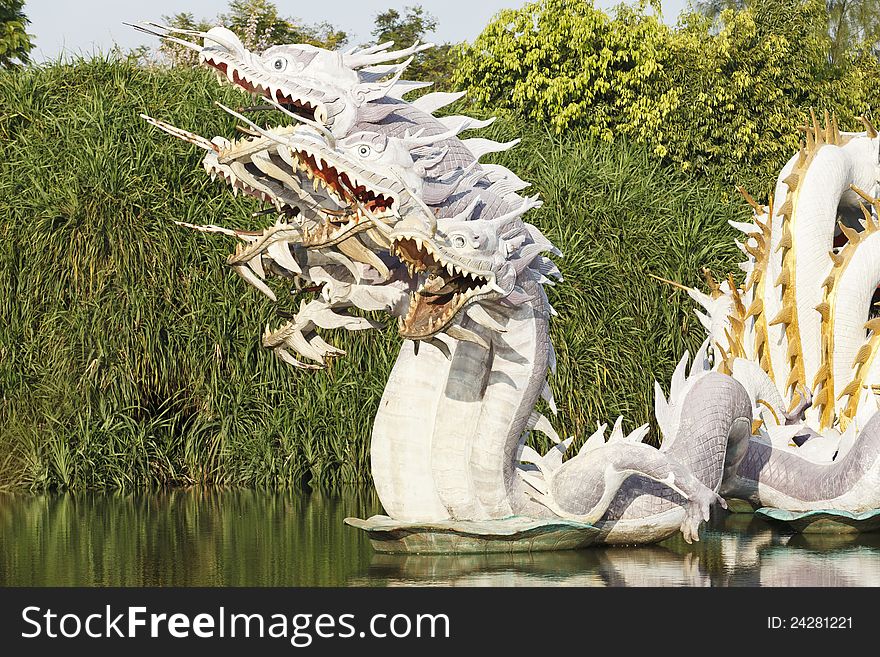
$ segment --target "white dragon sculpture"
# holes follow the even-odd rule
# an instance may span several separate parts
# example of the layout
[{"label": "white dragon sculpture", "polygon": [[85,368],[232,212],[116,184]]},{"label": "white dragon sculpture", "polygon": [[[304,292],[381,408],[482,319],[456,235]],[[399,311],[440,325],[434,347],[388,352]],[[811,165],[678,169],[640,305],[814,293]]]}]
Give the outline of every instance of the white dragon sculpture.
[{"label": "white dragon sculpture", "polygon": [[[850,184],[871,190],[877,179],[877,140],[875,132],[841,135],[834,126],[808,129],[809,144],[784,170],[776,197],[789,197],[779,210],[756,206],[756,224],[745,226],[748,278],[742,290],[728,281],[708,294],[688,290],[707,310],[701,317],[710,335],[689,366],[687,353],[675,371],[668,400],[657,390],[656,417],[664,438],[659,449],[643,443],[648,426],[625,433],[619,417],[608,439],[602,424],[575,456],[564,458],[574,438],[561,440],[536,405],[541,398],[556,412],[546,375],[556,367],[547,325],[553,312],[543,288],[562,276],[547,254],[562,255],[523,215],[541,202],[520,193],[529,185],[503,166],[479,162],[481,156],[516,145],[457,135],[490,124],[463,116],[432,116],[463,94],[429,93],[410,103],[401,97],[424,85],[400,79],[411,57],[429,45],[390,51],[391,43],[340,53],[306,45],[277,45],[260,54],[249,52],[232,32],[221,27],[202,33],[145,24],[139,28],[195,50],[219,79],[255,96],[288,125],[263,127],[224,106],[247,126],[244,139],[208,139],[145,116],[150,123],[205,150],[204,169],[233,188],[273,204],[280,218],[261,231],[232,230],[211,225],[189,227],[234,236],[242,242],[228,263],[253,286],[274,300],[267,276],[279,276],[320,293],[279,329],[266,331],[262,343],[297,368],[318,368],[341,352],[317,335],[317,328],[368,329],[376,324],[346,309],[381,310],[397,317],[403,344],[376,413],[371,448],[373,480],[387,515],[352,523],[369,531],[378,549],[419,551],[553,549],[599,543],[643,543],[663,540],[681,529],[686,541],[694,540],[713,503],[726,504],[720,494],[792,511],[830,509],[858,513],[878,507],[878,432],[868,420],[877,412],[870,383],[876,379],[874,325],[863,328],[880,273],[880,260],[866,246],[879,232],[870,212],[840,229],[850,245],[833,252],[836,213],[857,201]],[[531,431],[547,433],[556,445],[542,456],[525,443]],[[812,407],[787,393],[817,386]]]}]

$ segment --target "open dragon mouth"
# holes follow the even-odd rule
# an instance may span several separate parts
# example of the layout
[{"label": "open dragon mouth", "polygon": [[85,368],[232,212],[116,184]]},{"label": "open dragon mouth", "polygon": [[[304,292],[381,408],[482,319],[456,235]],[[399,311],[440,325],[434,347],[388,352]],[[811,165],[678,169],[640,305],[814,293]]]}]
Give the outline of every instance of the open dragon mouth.
[{"label": "open dragon mouth", "polygon": [[405,263],[412,277],[423,273],[424,277],[416,292],[411,293],[411,301],[407,314],[399,319],[399,332],[402,337],[415,340],[429,339],[449,326],[461,309],[477,298],[491,294],[494,287],[494,279],[472,272],[450,260],[445,260],[428,242],[416,237],[404,237],[393,240],[390,252]]},{"label": "open dragon mouth", "polygon": [[[290,217],[294,217],[300,214],[300,208],[278,197],[277,190],[268,191],[254,187],[234,174],[228,167],[220,166],[216,162],[206,166],[207,171],[213,180],[219,177],[232,189],[234,194],[243,193],[254,198],[263,203],[273,205],[278,212]],[[252,164],[245,167],[252,175],[255,168]],[[266,183],[271,187],[273,183]],[[258,214],[262,214],[267,211],[262,211]]]},{"label": "open dragon mouth", "polygon": [[210,54],[203,57],[203,63],[214,69],[218,80],[221,84],[229,84],[249,94],[253,94],[272,99],[289,111],[309,120],[313,121],[318,120],[322,123],[326,121],[326,112],[323,106],[305,99],[298,98],[283,90],[250,78],[228,63]]},{"label": "open dragon mouth", "polygon": [[353,175],[330,164],[322,157],[304,150],[292,149],[291,163],[297,170],[293,173],[304,174],[307,180],[311,182],[313,190],[317,192],[322,190],[337,207],[333,208],[322,205],[320,209],[323,222],[317,229],[309,234],[304,242],[306,246],[328,246],[336,244],[342,240],[372,227],[375,221],[396,212],[396,200],[386,192],[371,189]]},{"label": "open dragon mouth", "polygon": [[[397,215],[397,201],[387,190],[371,189],[354,175],[330,164],[319,154],[293,147],[279,151],[263,151],[261,157],[266,163],[257,164],[254,154],[249,162],[243,155],[240,159],[234,154],[252,147],[252,141],[232,142],[218,157],[206,157],[204,167],[213,180],[220,176],[236,195],[241,192],[274,206],[277,211],[290,217],[300,215],[305,209],[312,210],[305,215],[317,226],[304,232],[303,245],[309,247],[331,246],[373,227],[387,218]],[[287,172],[294,182],[284,183],[260,169],[269,165]],[[236,159],[242,168],[236,169]],[[295,184],[295,189],[290,189],[290,184]],[[233,164],[224,164],[231,159]]]}]

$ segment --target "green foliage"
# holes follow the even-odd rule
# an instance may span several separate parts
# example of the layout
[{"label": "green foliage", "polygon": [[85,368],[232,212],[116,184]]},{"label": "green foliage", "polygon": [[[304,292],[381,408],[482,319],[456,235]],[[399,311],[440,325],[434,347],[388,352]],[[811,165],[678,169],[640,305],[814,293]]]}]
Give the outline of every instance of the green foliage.
[{"label": "green foliage", "polygon": [[29,52],[33,49],[34,45],[31,40],[31,36],[26,31],[26,27],[30,22],[23,11],[24,0],[0,0],[0,68],[9,68],[21,64],[29,63]]},{"label": "green foliage", "polygon": [[331,49],[335,49],[344,45],[347,39],[345,32],[336,29],[327,22],[316,25],[305,25],[297,20],[281,16],[275,4],[268,0],[230,0],[228,13],[218,16],[218,21],[241,36],[247,49],[261,51],[272,45],[294,43],[308,43]]},{"label": "green foliage", "polygon": [[[393,327],[384,332],[326,332],[324,338],[349,352],[325,372],[294,371],[258,345],[262,326],[280,324],[276,308],[224,266],[231,242],[178,228],[171,220],[244,226],[258,205],[207,179],[194,148],[151,128],[137,117],[142,111],[207,136],[235,134],[234,123],[224,112],[210,110],[215,99],[234,106],[242,96],[199,69],[138,68],[130,62],[100,59],[0,73],[0,106],[14,109],[0,114],[0,383],[0,486],[41,489],[138,488],[161,485],[219,484],[280,487],[308,480],[330,486],[369,481],[369,440],[373,417],[401,340]],[[657,162],[644,148],[598,142],[579,130],[557,137],[529,123],[501,119],[484,136],[502,140],[523,136],[524,144],[496,158],[533,184],[547,202],[532,219],[567,255],[559,264],[567,280],[549,292],[560,315],[551,326],[559,358],[559,373],[550,379],[560,406],[559,433],[588,436],[597,419],[612,420],[621,413],[636,425],[651,417],[653,379],[666,382],[683,347],[696,347],[703,337],[686,296],[649,278],[652,274],[694,285],[704,264],[723,274],[735,268],[736,251],[725,219],[746,217],[744,205],[723,204],[707,184],[694,182]],[[291,310],[300,299],[287,297],[280,310]],[[256,229],[273,220],[255,217],[249,224]]]},{"label": "green foliage", "polygon": [[[426,35],[436,29],[438,20],[420,6],[407,6],[402,15],[397,9],[390,9],[377,15],[372,33],[376,43],[394,42],[400,48],[406,47],[416,42],[426,41]],[[456,63],[456,50],[450,43],[436,45],[432,48],[416,55],[413,62],[407,69],[406,75],[409,79],[434,83],[434,90],[448,88]]]},{"label": "green foliage", "polygon": [[540,0],[517,10],[503,10],[470,47],[464,48],[455,78],[477,106],[506,108],[532,120],[550,125],[559,134],[579,127],[607,142],[619,138],[646,145],[654,154],[686,171],[709,176],[727,186],[742,182],[757,193],[766,192],[783,163],[797,150],[799,124],[803,124],[811,107],[836,111],[844,128],[858,129],[856,116],[869,112],[880,103],[876,83],[880,63],[866,52],[850,51],[836,65],[830,61],[831,40],[826,29],[825,3],[820,0],[754,0],[744,10],[724,9],[715,21],[700,13],[683,14],[676,29],[667,27],[643,6],[619,6],[613,19],[583,0]]},{"label": "green foliage", "polygon": [[[832,39],[828,53],[830,62],[834,64],[845,63],[849,52],[854,51],[865,50],[875,55],[880,54],[880,0],[825,0],[825,17],[828,36]],[[706,0],[696,3],[697,10],[712,19],[719,17],[723,11],[731,9],[741,10],[751,4],[745,0]],[[816,16],[819,25],[822,21],[822,16]]]},{"label": "green foliage", "polygon": [[[240,37],[245,47],[252,51],[260,52],[275,44],[306,43],[332,49],[340,48],[348,41],[346,33],[325,22],[315,25],[304,24],[296,19],[281,16],[276,5],[268,0],[230,0],[227,13],[222,13],[213,19],[196,19],[193,14],[185,12],[163,17],[167,25],[177,28],[200,31],[206,31],[216,25],[222,25],[230,29]],[[163,41],[158,50],[172,66],[194,66],[198,64],[198,54],[185,46]]]},{"label": "green foliage", "polygon": [[865,50],[876,56],[880,53],[880,2],[876,0],[826,0],[829,33],[832,43],[830,54],[832,62],[837,63],[845,59],[849,50]]}]

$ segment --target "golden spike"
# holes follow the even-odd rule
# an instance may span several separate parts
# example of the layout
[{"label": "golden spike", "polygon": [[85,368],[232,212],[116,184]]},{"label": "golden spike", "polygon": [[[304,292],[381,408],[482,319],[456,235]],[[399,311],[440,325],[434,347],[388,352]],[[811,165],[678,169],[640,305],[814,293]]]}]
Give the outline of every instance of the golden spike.
[{"label": "golden spike", "polygon": [[868,137],[873,139],[873,138],[877,137],[878,133],[876,129],[869,120],[866,116],[862,115],[859,118],[865,128]]},{"label": "golden spike", "polygon": [[866,232],[871,233],[875,232],[878,228],[877,224],[874,221],[872,214],[864,204],[860,203],[859,206],[861,210],[865,220],[865,228]]},{"label": "golden spike", "polygon": [[763,207],[758,204],[751,195],[747,192],[743,186],[737,184],[736,189],[744,198],[753,209],[757,215],[763,215],[765,211]]},{"label": "golden spike", "polygon": [[791,273],[788,267],[783,266],[783,268],[775,282],[775,286],[785,285],[784,286],[789,285],[791,277],[790,275]]},{"label": "golden spike", "polygon": [[763,370],[775,381],[774,376],[772,373],[772,364],[770,358],[769,351],[765,350],[761,356],[760,364]]},{"label": "golden spike", "polygon": [[787,390],[795,385],[800,382],[799,373],[797,368],[792,367],[790,371],[788,379],[786,383],[785,389]]},{"label": "golden spike", "polygon": [[711,270],[704,266],[701,270],[703,276],[706,282],[710,289],[713,298],[718,298],[721,294],[720,286],[712,274]]},{"label": "golden spike", "polygon": [[812,128],[815,141],[816,139],[816,145],[821,146],[824,142],[823,135],[823,131],[822,131],[814,109],[811,107],[810,112],[812,123]]},{"label": "golden spike", "polygon": [[793,210],[793,205],[792,200],[789,196],[779,209],[778,208],[777,214],[786,217],[790,217]]},{"label": "golden spike", "polygon": [[687,292],[688,292],[692,289],[684,285],[674,281],[651,274],[648,274],[648,276],[656,280],[672,286]]},{"label": "golden spike", "polygon": [[781,424],[779,418],[774,408],[764,399],[758,398],[756,402],[764,406],[769,410],[777,424],[777,425]]},{"label": "golden spike", "polygon": [[837,397],[838,400],[845,396],[852,396],[859,392],[861,387],[859,379],[854,379],[843,389]]},{"label": "golden spike", "polygon": [[746,252],[753,256],[756,260],[760,260],[763,254],[763,252],[761,248],[757,246],[752,246],[747,241],[744,245]]},{"label": "golden spike", "polygon": [[813,388],[815,388],[821,383],[823,383],[829,379],[831,375],[829,367],[827,363],[823,363],[820,367],[816,374],[814,378],[813,384]]},{"label": "golden spike", "polygon": [[822,321],[826,322],[829,321],[830,313],[830,306],[827,302],[823,302],[815,307],[815,310],[819,312],[822,318]]},{"label": "golden spike", "polygon": [[840,267],[846,260],[845,256],[839,253],[835,253],[834,251],[829,251],[828,255],[832,261],[835,267]]},{"label": "golden spike", "polygon": [[806,144],[806,148],[808,152],[813,152],[816,146],[812,131],[809,126],[804,126],[801,128],[805,133]]},{"label": "golden spike", "polygon": [[751,430],[751,435],[757,435],[758,431],[763,424],[763,419],[758,418],[752,421]]},{"label": "golden spike", "polygon": [[780,311],[774,319],[770,321],[769,325],[772,326],[779,324],[788,324],[792,322],[793,316],[793,309],[789,306],[780,310]]},{"label": "golden spike", "polygon": [[838,145],[842,144],[842,136],[840,132],[838,121],[836,113],[832,113],[832,127],[834,138],[834,143]]},{"label": "golden spike", "polygon": [[729,274],[727,279],[729,287],[731,288],[731,296],[732,296],[738,311],[741,315],[745,313],[745,309],[742,301],[741,292],[736,285],[732,274]]},{"label": "golden spike", "polygon": [[[761,229],[762,233],[765,238],[769,237],[770,230],[770,226],[769,222],[762,222],[758,217],[754,217],[754,223]],[[772,197],[771,199],[768,215],[772,217],[773,213],[772,204]]]},{"label": "golden spike", "polygon": [[791,191],[795,190],[800,179],[800,176],[795,170],[786,177],[786,178],[781,181],[788,186]]},{"label": "golden spike", "polygon": [[849,187],[851,190],[861,197],[870,204],[874,205],[877,200],[869,194],[855,185],[850,183]]},{"label": "golden spike", "polygon": [[834,143],[834,139],[833,135],[830,114],[826,108],[823,112],[824,116],[824,138],[827,143]]},{"label": "golden spike", "polygon": [[797,167],[801,168],[806,160],[807,159],[806,146],[803,140],[800,141],[799,149]]},{"label": "golden spike", "polygon": [[735,334],[741,334],[744,330],[744,324],[742,320],[732,315],[727,318],[734,330]]},{"label": "golden spike", "polygon": [[722,367],[718,369],[721,373],[729,375],[732,374],[732,370],[730,361],[730,357],[724,348],[716,341],[715,343],[715,347],[718,351],[721,358],[721,363]]},{"label": "golden spike", "polygon": [[842,232],[846,237],[849,242],[853,244],[858,244],[861,238],[859,232],[858,232],[842,223],[843,222],[839,222],[839,226]]},{"label": "golden spike", "polygon": [[859,350],[856,355],[853,362],[853,368],[857,365],[862,365],[867,362],[872,353],[873,349],[871,342],[865,342]]},{"label": "golden spike", "polygon": [[871,319],[864,324],[864,328],[871,331],[875,334],[878,334],[878,331],[880,331],[880,317]]},{"label": "golden spike", "polygon": [[827,406],[829,399],[828,389],[824,387],[813,397],[813,405],[818,407],[819,406]]},{"label": "golden spike", "polygon": [[753,316],[757,316],[763,312],[763,301],[760,297],[756,297],[753,301],[746,313],[745,320]]},{"label": "golden spike", "polygon": [[784,249],[788,249],[792,248],[793,241],[791,232],[788,226],[786,226],[780,239],[779,243],[777,247],[777,251]]}]

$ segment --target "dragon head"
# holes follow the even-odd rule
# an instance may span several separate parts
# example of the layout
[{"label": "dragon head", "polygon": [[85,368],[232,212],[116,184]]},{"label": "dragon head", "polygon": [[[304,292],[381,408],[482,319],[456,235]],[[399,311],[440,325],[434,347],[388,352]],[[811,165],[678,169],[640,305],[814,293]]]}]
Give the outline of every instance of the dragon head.
[{"label": "dragon head", "polygon": [[[260,53],[248,50],[236,34],[224,27],[215,27],[205,32],[181,29],[149,23],[132,27],[198,52],[200,64],[214,70],[220,82],[229,84],[250,95],[256,95],[281,106],[303,119],[331,129],[335,135],[346,135],[359,120],[377,121],[395,109],[394,103],[369,104],[385,99],[400,82],[400,77],[414,54],[430,48],[432,44],[417,44],[405,49],[391,50],[392,42],[345,52],[332,51],[308,44],[275,45]],[[202,45],[186,40],[182,36],[202,40]],[[398,65],[387,63],[410,57]]]},{"label": "dragon head", "polygon": [[[476,192],[464,210],[450,217],[421,223],[407,219],[399,223],[391,234],[392,252],[420,277],[418,288],[412,295],[407,314],[398,320],[401,337],[417,340],[429,340],[443,331],[455,337],[463,331],[454,324],[462,310],[470,311],[474,306],[505,302],[516,292],[520,276],[531,261],[540,255],[528,226],[521,218],[529,209],[540,206],[537,197],[527,198],[504,214],[491,219],[473,218],[477,208],[484,204],[485,193]],[[493,321],[485,321],[486,313],[479,313],[479,322],[492,328],[499,328]]]}]

